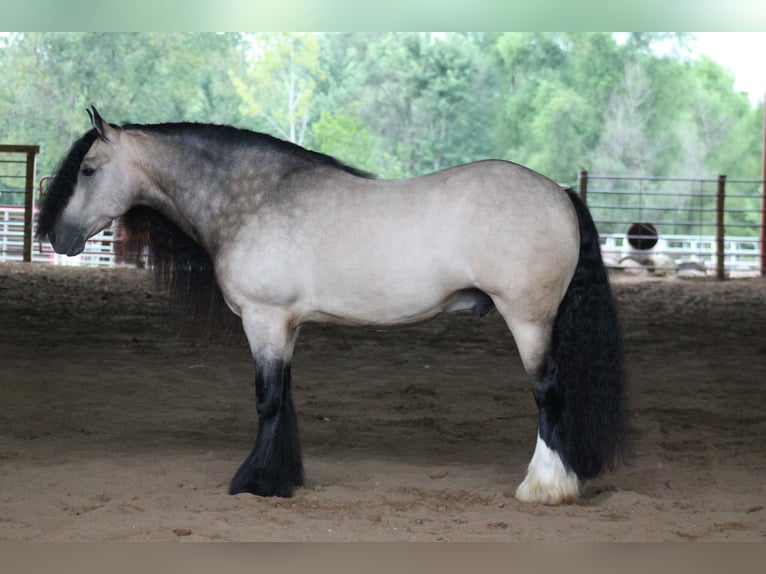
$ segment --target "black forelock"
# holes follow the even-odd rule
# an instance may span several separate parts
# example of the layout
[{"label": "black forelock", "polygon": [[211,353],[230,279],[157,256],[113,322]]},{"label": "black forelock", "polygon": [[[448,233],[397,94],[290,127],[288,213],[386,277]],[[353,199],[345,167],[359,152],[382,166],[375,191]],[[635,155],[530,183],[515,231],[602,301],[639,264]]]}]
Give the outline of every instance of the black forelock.
[{"label": "black forelock", "polygon": [[53,178],[47,186],[42,198],[37,227],[36,236],[43,239],[52,228],[61,212],[66,206],[73,193],[81,163],[94,141],[99,137],[96,129],[91,129],[72,145],[63,160],[54,172]]}]

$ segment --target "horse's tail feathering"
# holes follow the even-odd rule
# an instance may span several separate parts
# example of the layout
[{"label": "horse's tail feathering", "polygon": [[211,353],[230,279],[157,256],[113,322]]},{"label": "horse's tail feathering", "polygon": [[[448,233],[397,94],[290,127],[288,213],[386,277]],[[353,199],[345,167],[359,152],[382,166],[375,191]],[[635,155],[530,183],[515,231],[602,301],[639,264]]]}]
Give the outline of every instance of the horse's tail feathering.
[{"label": "horse's tail feathering", "polygon": [[628,422],[622,360],[622,344],[616,306],[602,258],[596,226],[586,206],[572,190],[567,190],[578,217],[580,232],[580,256],[573,278],[559,307],[555,322],[551,353],[557,368],[556,385],[560,400],[561,409],[558,429],[560,441],[556,448],[567,468],[575,472],[580,479],[592,478],[604,470],[612,468],[617,460],[626,453]]}]

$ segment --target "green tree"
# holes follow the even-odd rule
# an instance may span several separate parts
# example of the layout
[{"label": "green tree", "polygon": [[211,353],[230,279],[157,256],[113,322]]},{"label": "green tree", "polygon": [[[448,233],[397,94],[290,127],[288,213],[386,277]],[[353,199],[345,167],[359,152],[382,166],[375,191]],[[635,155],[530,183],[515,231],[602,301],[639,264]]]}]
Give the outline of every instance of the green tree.
[{"label": "green tree", "polygon": [[608,106],[604,112],[599,144],[591,153],[590,167],[598,173],[619,175],[655,173],[659,154],[663,147],[662,139],[652,137],[648,131],[654,114],[653,99],[653,86],[646,70],[638,62],[626,63],[623,83],[613,91]]},{"label": "green tree", "polygon": [[312,98],[319,72],[319,44],[315,36],[308,34],[276,33],[262,33],[254,35],[249,56],[249,66],[244,76],[232,73],[231,79],[242,102],[240,108],[245,116],[264,121],[274,135],[295,143],[304,144],[313,115]]},{"label": "green tree", "polygon": [[[499,37],[496,44],[497,64],[499,71],[498,89],[503,95],[500,117],[496,131],[496,141],[501,150],[502,157],[527,165],[545,173],[549,173],[549,165],[531,165],[531,156],[535,149],[530,143],[534,138],[547,151],[555,140],[557,146],[566,143],[556,136],[558,130],[547,121],[547,126],[537,126],[546,130],[553,129],[546,134],[536,131],[533,126],[533,120],[542,116],[538,106],[547,102],[537,94],[546,86],[545,93],[555,93],[557,87],[563,83],[561,79],[567,60],[567,49],[563,40],[558,34],[544,33],[505,33]],[[538,149],[538,154],[552,155]]]},{"label": "green tree", "polygon": [[364,91],[361,104],[361,113],[398,160],[398,164],[390,167],[389,174],[399,176],[416,175],[487,156],[491,150],[490,123],[491,114],[484,105],[492,95],[484,73],[487,60],[478,50],[474,41],[467,35],[449,34],[442,38],[425,34],[390,34],[383,37],[369,47]]},{"label": "green tree", "polygon": [[370,132],[366,123],[358,114],[340,112],[336,114],[328,111],[323,111],[318,119],[312,126],[314,144],[317,150],[335,157],[345,163],[372,173],[377,172],[381,165],[391,161],[391,158],[385,158],[380,140]]},{"label": "green tree", "polygon": [[584,34],[566,34],[538,33],[531,34],[509,33],[500,37],[497,46],[500,61],[510,80],[503,119],[509,135],[506,157],[525,164],[562,182],[571,182],[579,168],[587,162],[590,153],[598,144],[603,128],[603,114],[609,104],[613,91],[622,78],[624,67],[623,51],[611,34],[602,33]]},{"label": "green tree", "polygon": [[0,70],[5,80],[0,87],[0,130],[6,141],[41,144],[38,173],[49,173],[74,139],[88,129],[85,107],[95,104],[108,120],[116,122],[205,121],[238,123],[238,98],[228,78],[228,70],[237,68],[243,57],[237,35],[162,33],[26,33],[12,35],[0,50]]},{"label": "green tree", "polygon": [[0,35],[0,128],[4,142],[41,144],[40,173],[49,173],[70,143],[88,127],[84,109],[94,103],[109,120],[119,122],[197,121],[235,124],[267,132],[331,154],[382,176],[410,176],[486,157],[501,157],[526,164],[561,182],[572,182],[579,168],[639,175],[662,175],[756,177],[760,176],[761,114],[743,95],[734,92],[732,76],[713,61],[692,59],[686,47],[688,36],[672,34],[630,34],[619,38],[607,33],[398,34],[384,33],[340,34],[46,33]]}]

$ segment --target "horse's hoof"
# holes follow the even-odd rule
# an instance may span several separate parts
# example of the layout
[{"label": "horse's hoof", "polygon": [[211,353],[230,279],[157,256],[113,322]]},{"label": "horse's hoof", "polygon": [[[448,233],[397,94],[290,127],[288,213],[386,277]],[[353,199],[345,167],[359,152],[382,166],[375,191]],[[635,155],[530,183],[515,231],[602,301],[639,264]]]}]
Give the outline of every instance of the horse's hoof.
[{"label": "horse's hoof", "polygon": [[247,477],[244,473],[238,472],[232,480],[229,489],[229,494],[233,495],[245,493],[266,497],[276,497],[289,498],[293,496],[296,485],[293,481],[289,480],[271,478],[263,476],[254,476],[250,472]]},{"label": "horse's hoof", "polygon": [[559,484],[545,483],[536,478],[531,478],[528,476],[517,489],[516,494],[516,498],[522,502],[549,505],[553,506],[562,504],[575,502],[579,497],[579,486],[576,478],[573,483]]},{"label": "horse's hoof", "polygon": [[516,492],[516,499],[525,502],[552,505],[574,502],[579,496],[579,481],[577,475],[566,469],[558,454],[552,450],[538,437],[535,453],[529,465],[526,477]]}]

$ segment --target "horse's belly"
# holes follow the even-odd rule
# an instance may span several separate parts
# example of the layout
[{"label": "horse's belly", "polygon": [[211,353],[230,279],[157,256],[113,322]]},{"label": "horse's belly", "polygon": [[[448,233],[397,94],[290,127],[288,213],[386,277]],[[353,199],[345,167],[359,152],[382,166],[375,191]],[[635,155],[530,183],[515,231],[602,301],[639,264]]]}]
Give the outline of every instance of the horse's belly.
[{"label": "horse's belly", "polygon": [[[300,314],[305,322],[319,322],[354,325],[367,325],[388,326],[403,325],[421,322],[432,318],[445,310],[459,310],[460,304],[455,301],[454,291],[446,290],[443,285],[418,285],[413,282],[406,284],[383,281],[373,284],[357,285],[352,282],[340,282],[334,286],[323,289],[321,295],[310,298],[306,303],[305,312]],[[470,304],[465,304],[462,308],[471,308]]]}]

